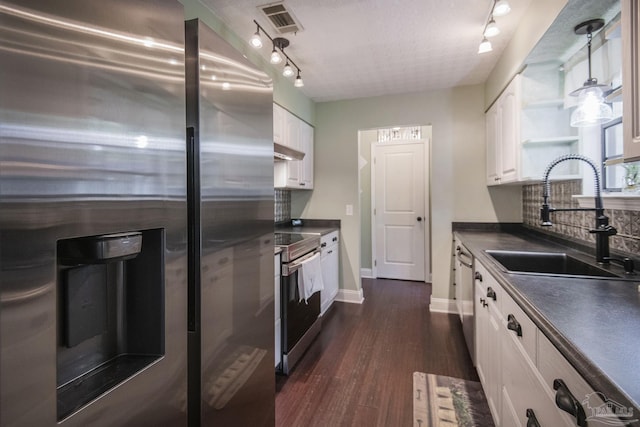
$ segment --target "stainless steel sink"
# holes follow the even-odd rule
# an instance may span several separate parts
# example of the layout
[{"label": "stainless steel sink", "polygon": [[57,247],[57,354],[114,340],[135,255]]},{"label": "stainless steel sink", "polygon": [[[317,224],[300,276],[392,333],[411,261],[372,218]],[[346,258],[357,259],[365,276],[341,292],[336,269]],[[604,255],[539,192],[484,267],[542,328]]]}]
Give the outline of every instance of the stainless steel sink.
[{"label": "stainless steel sink", "polygon": [[506,269],[507,272],[514,273],[525,273],[547,275],[579,276],[596,277],[620,277],[608,271],[584,262],[565,253],[545,252],[510,251],[496,250],[486,250],[485,252],[493,258]]}]

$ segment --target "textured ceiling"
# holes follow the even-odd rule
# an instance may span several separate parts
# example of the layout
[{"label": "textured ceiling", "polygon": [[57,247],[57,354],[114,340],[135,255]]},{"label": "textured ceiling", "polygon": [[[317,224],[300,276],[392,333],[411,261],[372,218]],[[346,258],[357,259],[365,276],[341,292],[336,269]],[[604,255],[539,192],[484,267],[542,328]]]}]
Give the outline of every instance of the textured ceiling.
[{"label": "textured ceiling", "polygon": [[[305,85],[301,90],[308,96],[317,102],[439,89],[485,82],[532,0],[509,0],[513,10],[509,15],[494,18],[502,33],[491,39],[494,51],[478,56],[477,50],[493,0],[285,0],[284,4],[296,17],[304,29],[296,34],[285,35],[292,44],[285,50],[301,69]],[[567,49],[584,44],[573,32],[572,27],[585,18],[602,17],[618,0],[569,0],[566,10],[547,37],[541,42],[528,62],[555,59],[565,54]],[[255,32],[254,18],[274,37],[277,32],[257,7],[277,0],[200,0],[228,25],[238,35],[247,39]],[[261,50],[267,59],[271,49],[266,45]]]}]

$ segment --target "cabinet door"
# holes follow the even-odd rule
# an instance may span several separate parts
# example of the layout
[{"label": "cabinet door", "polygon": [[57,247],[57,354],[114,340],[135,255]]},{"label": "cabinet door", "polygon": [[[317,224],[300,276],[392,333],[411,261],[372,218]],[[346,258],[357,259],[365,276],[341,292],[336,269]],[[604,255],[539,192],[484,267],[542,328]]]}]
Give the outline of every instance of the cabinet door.
[{"label": "cabinet door", "polygon": [[622,25],[623,73],[623,98],[624,158],[628,161],[640,161],[640,33],[640,0],[623,0],[621,16]]},{"label": "cabinet door", "polygon": [[279,144],[286,145],[284,141],[284,109],[278,105],[274,103],[273,106],[273,141]]},{"label": "cabinet door", "polygon": [[498,185],[500,182],[500,178],[498,170],[498,148],[500,144],[499,139],[501,134],[498,131],[498,108],[497,103],[495,103],[487,112],[485,117],[486,125],[486,152],[487,182],[487,186]]},{"label": "cabinet door", "polygon": [[323,249],[321,259],[321,263],[324,289],[321,293],[321,313],[324,314],[332,304],[339,290],[339,244],[332,244]]},{"label": "cabinet door", "polygon": [[[286,145],[297,150],[301,150],[300,143],[300,120],[292,114],[285,110],[285,137]],[[297,160],[285,162],[287,173],[287,187],[291,188],[295,188],[299,187],[300,179],[300,167],[301,161]]]},{"label": "cabinet door", "polygon": [[500,183],[506,183],[515,182],[518,178],[518,171],[520,143],[520,75],[517,75],[505,90],[498,100],[498,124],[500,133],[499,142],[499,160],[498,171],[500,178]]},{"label": "cabinet door", "polygon": [[502,331],[502,341],[503,355],[502,361],[503,377],[503,402],[502,413],[505,421],[503,425],[507,426],[506,419],[515,416],[518,421],[512,425],[527,426],[527,409],[532,410],[541,426],[567,427],[574,424],[556,407],[552,398],[545,389],[537,370],[518,341],[516,336],[504,327]]},{"label": "cabinet door", "polygon": [[314,157],[314,130],[312,126],[300,120],[300,127],[299,131],[300,141],[300,150],[305,153],[305,157],[300,163],[300,180],[299,184],[302,189],[313,189]]}]

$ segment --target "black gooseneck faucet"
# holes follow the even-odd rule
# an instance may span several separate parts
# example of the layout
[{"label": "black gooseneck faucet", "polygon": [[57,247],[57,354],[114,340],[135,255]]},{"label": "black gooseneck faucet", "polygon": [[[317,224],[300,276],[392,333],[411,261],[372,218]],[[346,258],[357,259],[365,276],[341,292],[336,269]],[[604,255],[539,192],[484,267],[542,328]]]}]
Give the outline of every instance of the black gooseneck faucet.
[{"label": "black gooseneck faucet", "polygon": [[[596,261],[599,263],[607,264],[613,261],[620,264],[624,267],[626,273],[631,274],[634,270],[634,263],[630,258],[618,259],[610,257],[609,242],[609,236],[617,235],[617,230],[609,224],[609,218],[605,216],[601,194],[600,176],[597,167],[593,161],[587,157],[579,154],[567,154],[559,157],[552,161],[547,167],[544,173],[543,180],[543,203],[540,210],[541,226],[552,226],[550,219],[550,213],[562,211],[595,211],[595,228],[590,230],[589,233],[595,234],[596,242]],[[560,163],[569,160],[579,160],[588,164],[594,172],[595,190],[595,208],[553,208],[549,206],[550,184],[549,179],[549,175],[552,169]]]}]

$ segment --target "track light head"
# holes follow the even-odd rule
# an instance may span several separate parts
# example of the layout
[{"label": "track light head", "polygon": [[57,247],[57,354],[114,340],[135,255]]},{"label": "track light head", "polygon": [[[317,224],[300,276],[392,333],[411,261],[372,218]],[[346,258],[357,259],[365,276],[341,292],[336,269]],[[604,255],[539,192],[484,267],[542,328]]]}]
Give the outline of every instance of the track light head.
[{"label": "track light head", "polygon": [[511,8],[507,0],[500,0],[495,3],[493,11],[493,15],[496,16],[503,16],[507,14],[511,11]]},{"label": "track light head", "polygon": [[499,28],[497,26],[493,17],[491,17],[491,19],[488,23],[484,31],[484,37],[490,38],[495,36],[499,34],[500,32]]},{"label": "track light head", "polygon": [[492,46],[490,41],[485,37],[480,44],[478,50],[478,54],[486,53],[492,51]]},{"label": "track light head", "polygon": [[293,68],[290,65],[288,59],[283,70],[283,76],[288,77],[292,77],[294,74]]},{"label": "track light head", "polygon": [[298,73],[294,83],[294,86],[299,88],[304,86],[303,80],[302,79],[300,75],[300,70],[298,70]]},{"label": "track light head", "polygon": [[250,43],[254,48],[258,49],[262,47],[263,45],[262,39],[260,35],[259,29],[257,29],[257,30],[251,38]]}]

